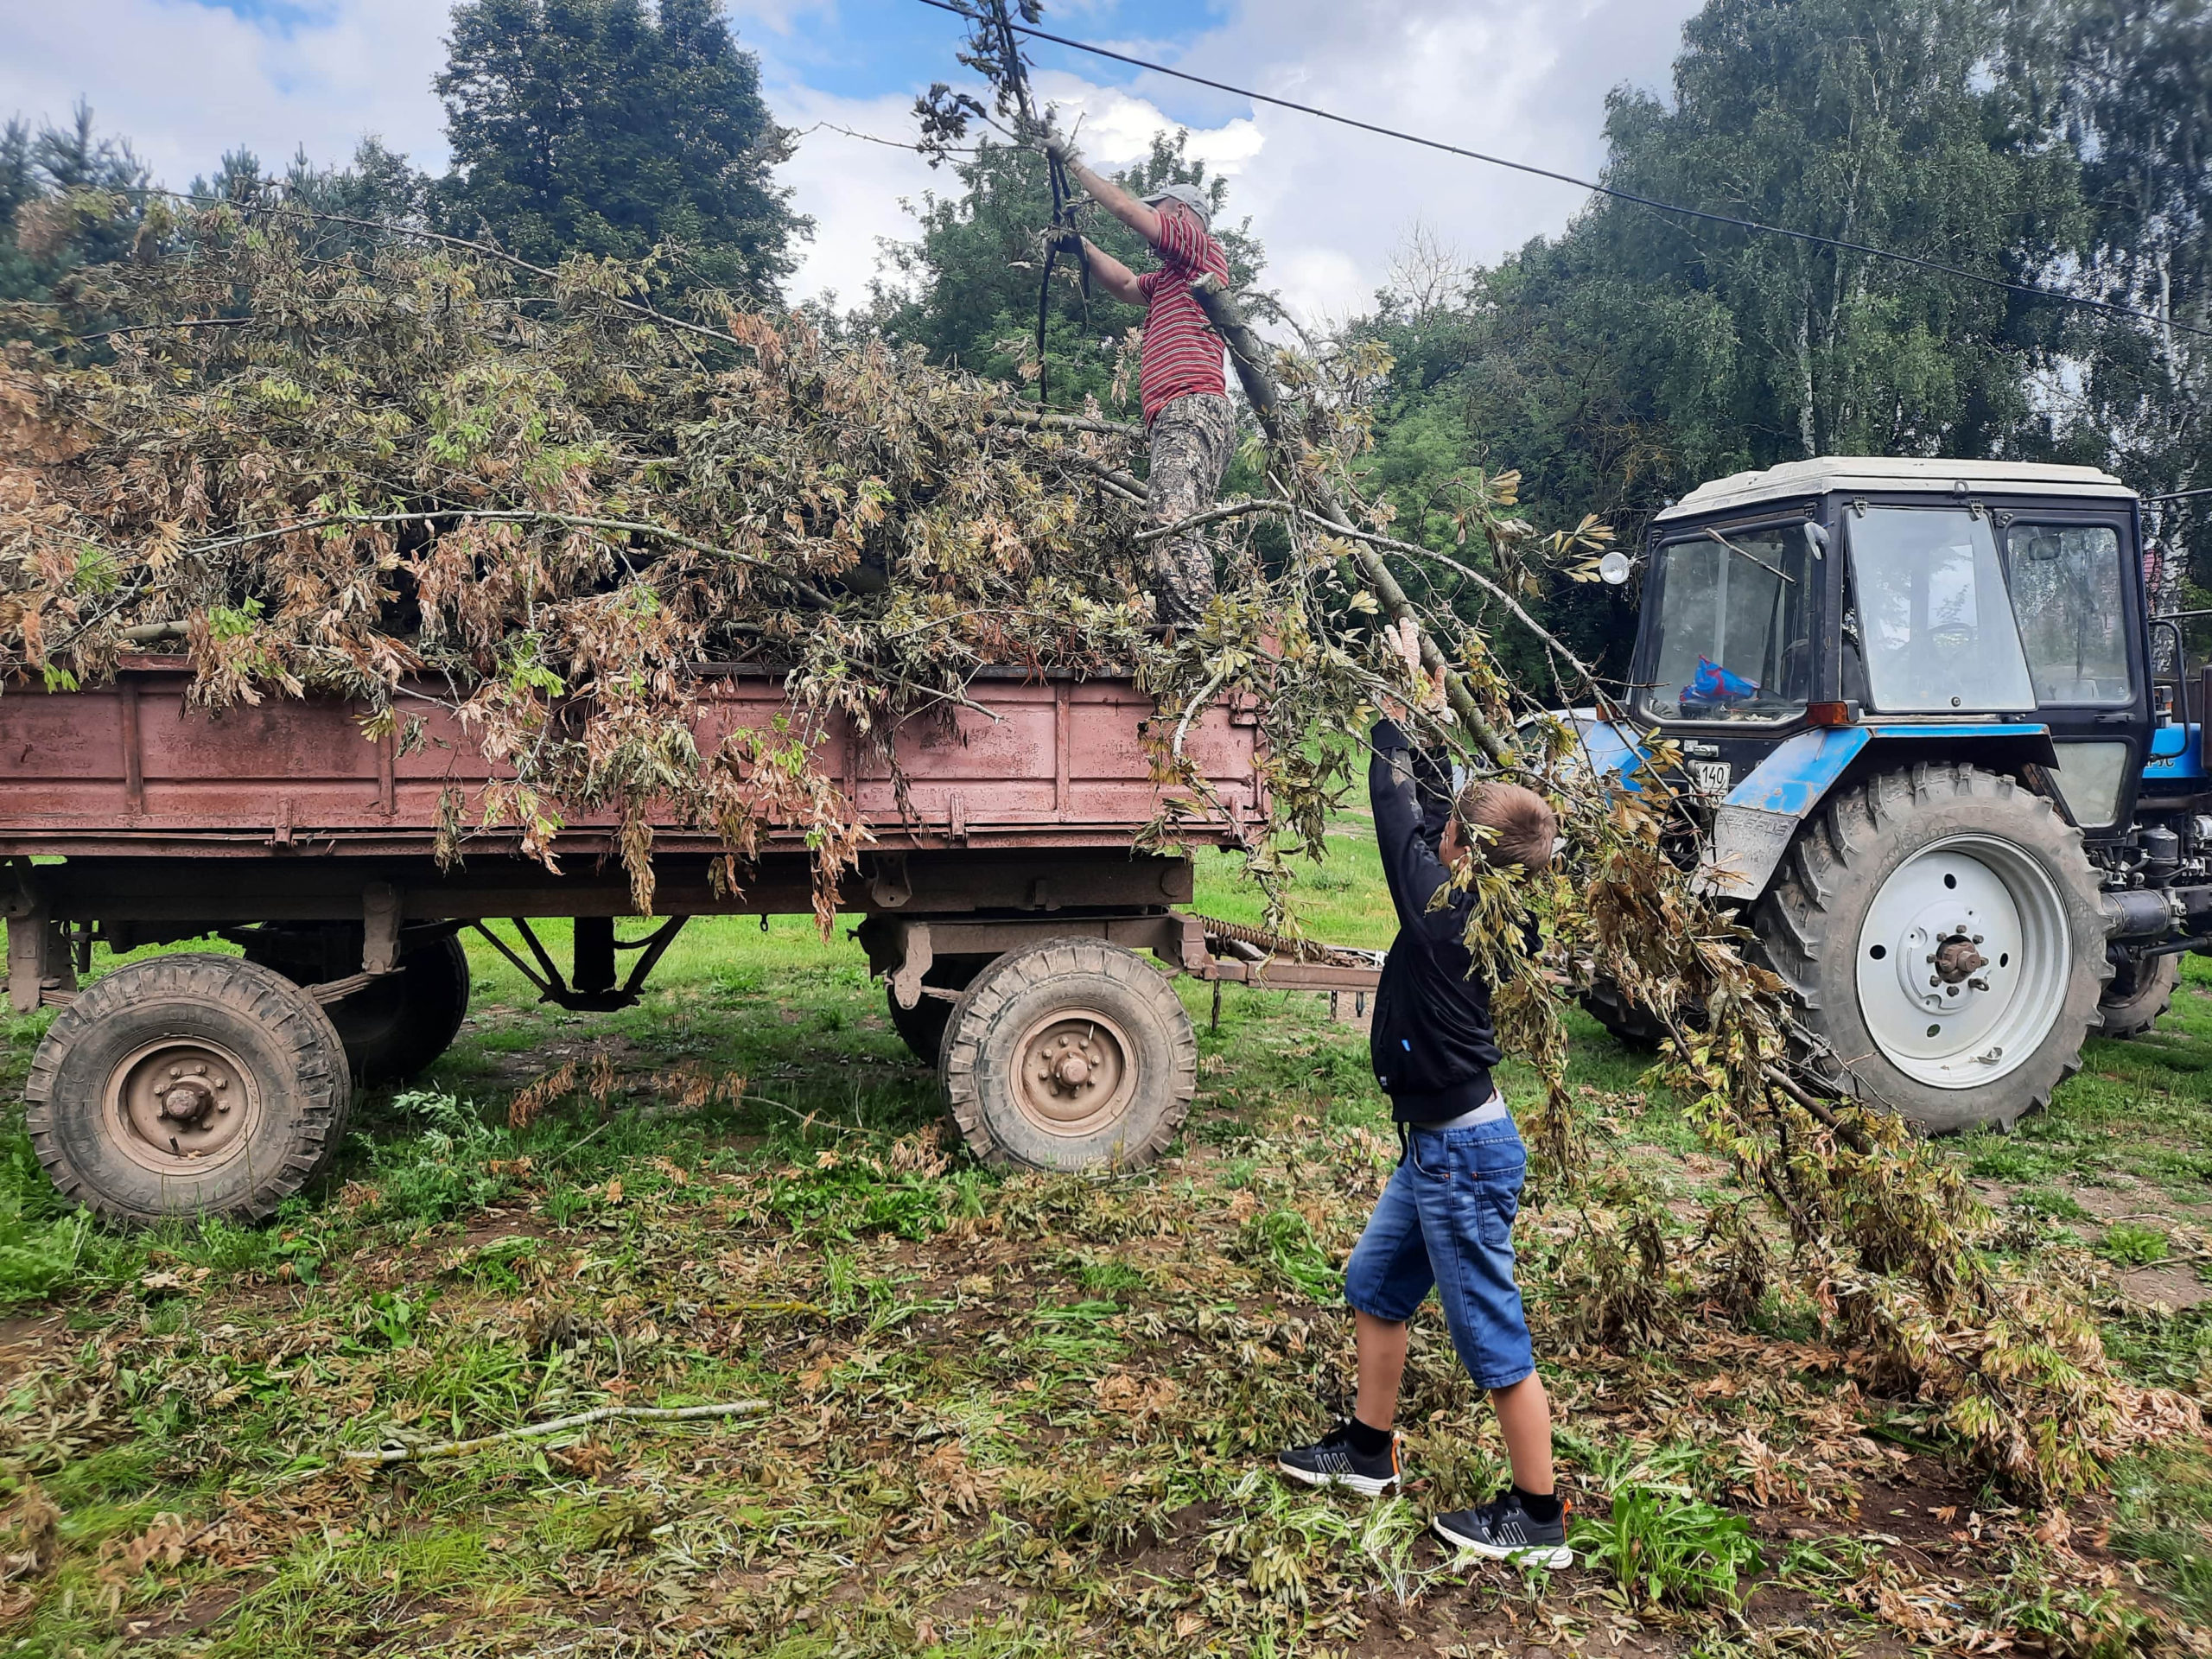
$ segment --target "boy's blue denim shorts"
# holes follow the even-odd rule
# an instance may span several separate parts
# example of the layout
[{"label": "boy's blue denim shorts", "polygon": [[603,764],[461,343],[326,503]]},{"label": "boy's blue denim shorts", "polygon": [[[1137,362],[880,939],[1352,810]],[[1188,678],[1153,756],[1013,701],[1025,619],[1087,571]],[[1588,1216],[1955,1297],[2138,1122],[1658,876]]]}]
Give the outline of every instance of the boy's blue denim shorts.
[{"label": "boy's blue denim shorts", "polygon": [[1441,1132],[1410,1128],[1406,1150],[1345,1268],[1345,1296],[1353,1309],[1390,1322],[1408,1321],[1433,1285],[1437,1289],[1457,1352],[1478,1386],[1487,1390],[1512,1386],[1535,1372],[1532,1343],[1515,1275],[1511,1230],[1526,1173],[1527,1156],[1513,1122],[1505,1120]]}]

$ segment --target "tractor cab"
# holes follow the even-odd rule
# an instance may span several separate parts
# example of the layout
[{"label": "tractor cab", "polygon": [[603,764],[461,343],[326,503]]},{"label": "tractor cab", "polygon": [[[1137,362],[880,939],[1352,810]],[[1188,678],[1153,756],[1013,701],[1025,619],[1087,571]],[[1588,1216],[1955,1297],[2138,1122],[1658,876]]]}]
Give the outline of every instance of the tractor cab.
[{"label": "tractor cab", "polygon": [[1630,706],[1637,723],[1679,742],[1700,789],[1719,804],[1778,751],[1815,731],[1860,730],[1865,739],[1799,744],[1799,752],[1851,754],[1862,766],[1896,758],[1867,750],[1902,742],[1998,766],[2040,766],[2084,835],[2109,839],[2127,824],[2152,737],[2152,706],[2135,497],[2115,479],[2092,468],[1989,462],[1825,460],[1789,464],[1705,486],[1662,513],[1651,529]]},{"label": "tractor cab", "polygon": [[[1767,962],[1797,990],[1804,1028],[1827,1047],[1836,1081],[1877,1097],[1931,1130],[2010,1123],[2078,1066],[2083,1034],[2111,1021],[2110,997],[2156,996],[2155,980],[2139,976],[2194,904],[2146,877],[2146,845],[2166,855],[2173,836],[2138,820],[2207,788],[2186,692],[2154,687],[2137,497],[2094,468],[1978,461],[1825,458],[1742,474],[1701,487],[1658,516],[1649,532],[1626,721],[1585,733],[1592,760],[1636,787],[1656,737],[1675,746],[1704,825],[1700,879],[1709,893],[1741,903]],[[2190,870],[2186,836],[2180,854],[2152,871]],[[1618,1002],[1599,995],[1589,1006],[1606,1024]],[[2212,859],[2212,811],[2200,820]]]}]

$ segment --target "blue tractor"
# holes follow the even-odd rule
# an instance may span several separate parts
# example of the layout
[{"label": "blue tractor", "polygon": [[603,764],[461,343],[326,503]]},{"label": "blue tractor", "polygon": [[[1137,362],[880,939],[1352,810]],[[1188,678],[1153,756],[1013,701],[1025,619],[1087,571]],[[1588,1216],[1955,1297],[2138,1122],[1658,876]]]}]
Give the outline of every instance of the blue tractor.
[{"label": "blue tractor", "polygon": [[[1787,981],[1834,1080],[1935,1132],[2012,1124],[2079,1068],[2085,1036],[2145,1032],[2171,1003],[2180,953],[2212,948],[2212,785],[2205,765],[2202,722],[2212,685],[2187,683],[2178,623],[2147,613],[2141,504],[2118,480],[2089,467],[1847,457],[1795,462],[1704,486],[1658,517],[1645,550],[1641,616],[1625,721],[1581,721],[1591,760],[1637,788],[1655,734],[1678,749],[1701,830],[1700,882],[1741,908],[1765,962]],[[1649,1035],[1640,1012],[1601,986],[1590,1010],[1625,1039]],[[1615,556],[1605,575],[1628,581],[1631,562]]]}]

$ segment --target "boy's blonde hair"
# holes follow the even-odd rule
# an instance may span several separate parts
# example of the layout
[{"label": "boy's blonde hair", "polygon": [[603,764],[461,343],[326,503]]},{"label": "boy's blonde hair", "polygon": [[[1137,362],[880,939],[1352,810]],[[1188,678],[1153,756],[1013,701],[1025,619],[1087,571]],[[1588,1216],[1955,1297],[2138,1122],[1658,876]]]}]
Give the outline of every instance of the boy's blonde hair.
[{"label": "boy's blonde hair", "polygon": [[1493,833],[1479,837],[1463,830],[1462,841],[1476,861],[1496,868],[1518,866],[1535,874],[1549,868],[1558,836],[1557,817],[1541,797],[1528,788],[1496,780],[1469,783],[1458,798],[1454,810],[1464,826],[1480,826]]}]

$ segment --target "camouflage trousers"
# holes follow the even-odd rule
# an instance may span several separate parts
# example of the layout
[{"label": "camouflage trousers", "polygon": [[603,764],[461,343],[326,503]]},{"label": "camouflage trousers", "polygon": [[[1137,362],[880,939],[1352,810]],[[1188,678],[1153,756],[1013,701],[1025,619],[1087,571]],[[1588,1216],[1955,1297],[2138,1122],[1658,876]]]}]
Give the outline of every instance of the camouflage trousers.
[{"label": "camouflage trousers", "polygon": [[[1176,524],[1212,506],[1234,450],[1236,426],[1233,405],[1225,395],[1205,394],[1180,397],[1161,407],[1151,425],[1147,518],[1153,528]],[[1153,590],[1161,622],[1188,625],[1198,621],[1216,591],[1213,553],[1202,531],[1194,530],[1151,543]]]}]

